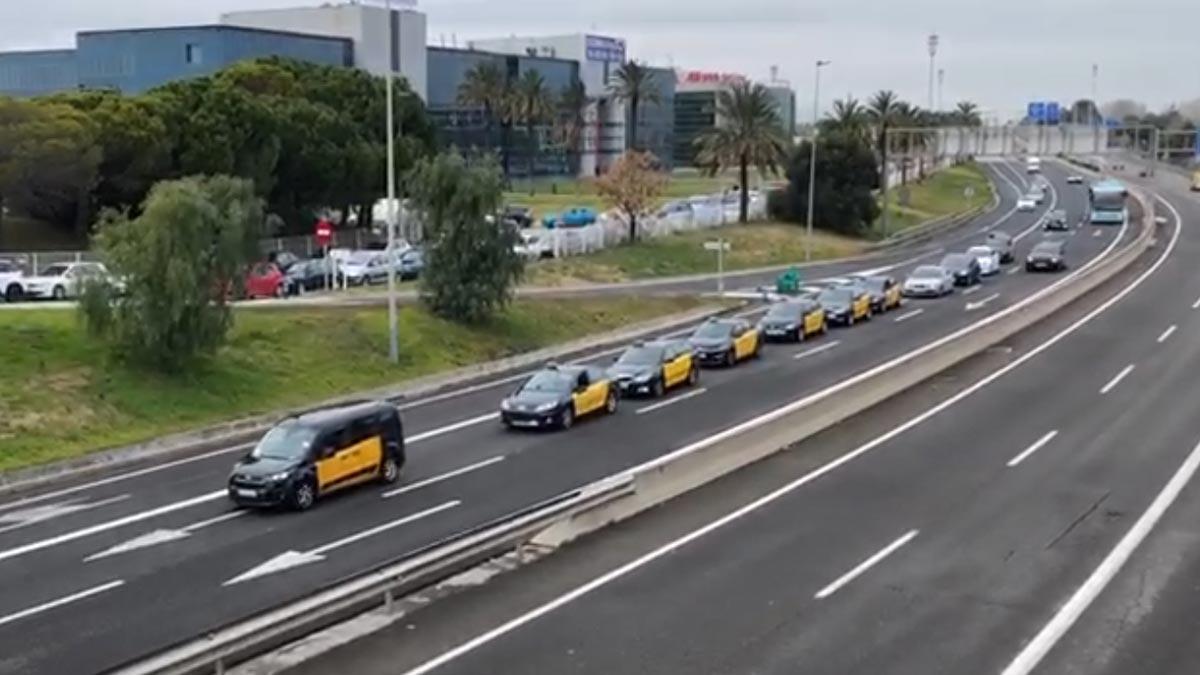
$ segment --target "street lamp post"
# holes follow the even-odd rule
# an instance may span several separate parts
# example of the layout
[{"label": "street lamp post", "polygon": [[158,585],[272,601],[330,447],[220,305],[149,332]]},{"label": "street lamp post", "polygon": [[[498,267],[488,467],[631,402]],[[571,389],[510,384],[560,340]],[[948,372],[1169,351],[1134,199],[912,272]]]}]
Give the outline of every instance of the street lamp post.
[{"label": "street lamp post", "polygon": [[818,128],[819,116],[819,100],[821,68],[830,64],[829,60],[816,60],[815,65],[815,79],[813,105],[813,129],[810,144],[810,171],[808,191],[805,254],[805,262],[812,262],[814,206]]},{"label": "street lamp post", "polygon": [[939,36],[935,33],[929,36],[927,42],[930,59],[929,68],[928,109],[932,111],[935,107],[934,92],[934,83],[936,56],[939,43]]},{"label": "street lamp post", "polygon": [[395,154],[396,148],[394,99],[394,66],[391,45],[396,38],[392,28],[392,0],[386,0],[385,6],[388,14],[389,37],[387,51],[387,72],[385,81],[386,101],[386,136],[387,186],[386,193],[388,202],[387,213],[387,251],[386,255],[389,334],[389,358],[391,363],[399,363],[398,322],[395,264],[396,224],[397,218]]}]

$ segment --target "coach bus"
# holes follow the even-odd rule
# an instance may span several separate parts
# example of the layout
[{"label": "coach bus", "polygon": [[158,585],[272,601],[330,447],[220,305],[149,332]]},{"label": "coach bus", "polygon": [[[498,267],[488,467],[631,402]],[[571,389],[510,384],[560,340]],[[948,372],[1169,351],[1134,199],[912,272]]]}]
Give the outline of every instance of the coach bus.
[{"label": "coach bus", "polygon": [[1127,200],[1128,196],[1128,190],[1122,183],[1113,179],[1106,179],[1092,185],[1089,189],[1090,213],[1090,222],[1095,225],[1124,225],[1128,218]]}]

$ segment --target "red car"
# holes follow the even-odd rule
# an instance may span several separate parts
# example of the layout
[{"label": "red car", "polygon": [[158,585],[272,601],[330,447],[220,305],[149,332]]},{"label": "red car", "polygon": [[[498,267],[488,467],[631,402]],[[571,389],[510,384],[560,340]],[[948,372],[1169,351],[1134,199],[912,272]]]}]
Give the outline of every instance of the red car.
[{"label": "red car", "polygon": [[249,299],[275,297],[283,297],[285,290],[285,275],[275,263],[263,262],[255,265],[245,277],[245,297]]}]

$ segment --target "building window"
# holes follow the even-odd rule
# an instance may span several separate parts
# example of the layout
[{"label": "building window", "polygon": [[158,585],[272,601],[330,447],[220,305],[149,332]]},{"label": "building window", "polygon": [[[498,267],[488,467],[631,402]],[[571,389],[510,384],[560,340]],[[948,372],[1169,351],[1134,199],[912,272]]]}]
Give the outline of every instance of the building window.
[{"label": "building window", "polygon": [[194,65],[201,64],[203,60],[203,50],[201,44],[189,43],[185,47],[185,57],[188,64]]}]

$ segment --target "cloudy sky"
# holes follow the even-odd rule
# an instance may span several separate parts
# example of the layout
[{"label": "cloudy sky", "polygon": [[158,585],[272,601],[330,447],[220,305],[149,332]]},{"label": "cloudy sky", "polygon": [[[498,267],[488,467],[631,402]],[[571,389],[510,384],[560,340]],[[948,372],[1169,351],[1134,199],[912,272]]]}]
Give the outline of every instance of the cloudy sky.
[{"label": "cloudy sky", "polygon": [[[418,7],[429,15],[429,42],[461,43],[472,38],[588,31],[628,38],[633,57],[679,68],[741,72],[765,80],[772,65],[796,87],[802,110],[811,110],[812,64],[818,58],[834,61],[822,76],[822,98],[868,95],[879,88],[890,88],[924,106],[927,97],[928,67],[927,37],[932,31],[941,35],[937,63],[945,71],[944,104],[967,98],[1007,118],[1034,97],[1069,101],[1090,94],[1092,63],[1099,64],[1099,99],[1134,98],[1155,108],[1200,96],[1200,0],[769,0],[420,0]],[[71,46],[75,30],[214,22],[223,11],[311,4],[319,0],[0,0],[0,50]]]}]

